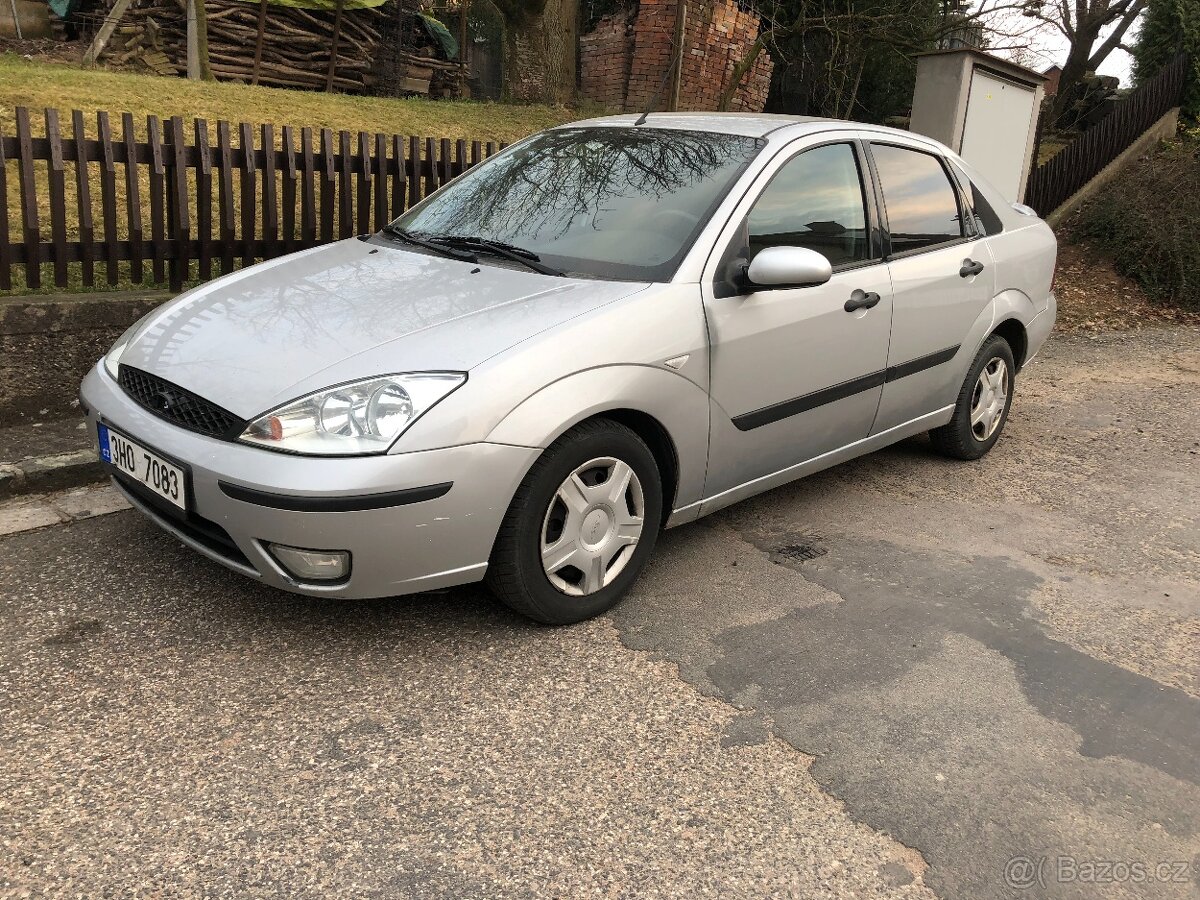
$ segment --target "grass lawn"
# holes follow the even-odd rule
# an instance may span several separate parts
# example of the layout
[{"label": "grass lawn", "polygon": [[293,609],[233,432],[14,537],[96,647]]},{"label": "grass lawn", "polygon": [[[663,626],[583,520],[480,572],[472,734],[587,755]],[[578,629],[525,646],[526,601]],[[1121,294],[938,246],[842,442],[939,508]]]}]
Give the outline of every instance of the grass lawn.
[{"label": "grass lawn", "polygon": [[[28,106],[35,138],[44,134],[43,108],[58,108],[63,137],[72,136],[70,111],[84,111],[87,136],[96,137],[96,110],[110,112],[114,141],[123,139],[120,113],[133,113],[137,140],[146,140],[146,115],[151,114],[167,119],[176,115],[184,117],[186,133],[191,135],[191,118],[208,119],[210,139],[215,140],[215,122],[225,119],[235,124],[234,145],[240,145],[235,123],[287,125],[348,131],[393,134],[509,143],[537,131],[581,116],[564,107],[501,104],[482,102],[376,98],[289,90],[110,71],[61,63],[29,60],[11,53],[0,53],[0,134],[15,136],[15,106]],[[20,195],[17,162],[11,158],[6,166],[9,185],[7,211],[10,239],[21,240]],[[43,242],[51,239],[46,162],[34,163]],[[73,165],[69,163],[65,187],[68,241],[79,237]],[[71,263],[69,291],[130,288],[128,264],[122,264],[119,284],[110,287],[100,277],[94,287],[81,286],[79,267]],[[124,173],[120,173],[116,185],[118,238],[127,237]],[[99,170],[94,163],[90,175],[93,216],[101,222]],[[148,176],[145,167],[139,167],[143,224],[149,234]],[[23,266],[14,270],[14,289],[0,295],[27,293]],[[44,294],[65,290],[54,287],[49,265],[42,266]],[[279,147],[282,136],[276,128],[275,143]],[[235,196],[235,207],[240,210],[240,194]]]},{"label": "grass lawn", "polygon": [[[36,123],[43,107],[59,108],[68,127],[70,110],[132,112],[143,130],[146,114],[208,119],[211,124],[218,120],[294,126],[487,141],[511,141],[578,116],[567,108],[529,105],[522,106],[482,102],[375,98],[259,87],[223,82],[203,82],[34,61],[9,53],[0,54],[0,131],[14,135],[14,106],[28,106]],[[94,131],[94,114],[87,125]]]}]

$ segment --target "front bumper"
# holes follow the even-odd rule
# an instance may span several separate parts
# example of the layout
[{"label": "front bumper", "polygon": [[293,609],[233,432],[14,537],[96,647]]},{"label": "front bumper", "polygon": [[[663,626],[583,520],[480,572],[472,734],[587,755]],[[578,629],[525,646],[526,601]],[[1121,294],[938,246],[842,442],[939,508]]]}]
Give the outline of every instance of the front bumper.
[{"label": "front bumper", "polygon": [[[541,451],[535,448],[479,443],[422,452],[347,458],[315,458],[283,454],[194,434],[158,418],[134,403],[99,365],[86,376],[80,394],[94,440],[101,421],[148,447],[189,467],[192,503],[186,514],[172,509],[115,476],[116,485],[143,514],[197,551],[231,569],[281,589],[310,595],[361,598],[394,596],[476,581],[483,577],[497,531],[518,484]],[[352,556],[349,579],[335,584],[298,581],[285,572],[266,550],[267,542],[315,550],[348,550]],[[280,507],[320,507],[323,512]],[[426,489],[451,484],[443,493]]]}]

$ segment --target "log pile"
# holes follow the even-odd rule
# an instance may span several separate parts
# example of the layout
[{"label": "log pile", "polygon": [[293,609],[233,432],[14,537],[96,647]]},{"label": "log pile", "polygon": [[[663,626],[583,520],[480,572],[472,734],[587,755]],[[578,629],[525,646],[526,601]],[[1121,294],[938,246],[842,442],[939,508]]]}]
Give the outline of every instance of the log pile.
[{"label": "log pile", "polygon": [[117,27],[109,41],[102,56],[107,63],[119,65],[138,63],[159,75],[170,76],[180,74],[163,47],[160,30],[156,21],[152,17],[137,21],[131,21]]},{"label": "log pile", "polygon": [[429,43],[426,31],[419,24],[417,16],[401,12],[384,17],[379,27],[383,39],[376,50],[373,71],[377,79],[373,93],[381,96],[402,97],[417,94],[442,99],[463,97],[465,69],[458,61],[448,61],[440,56],[435,46]]},{"label": "log pile", "polygon": [[[262,57],[257,83],[282,87],[325,88],[334,31],[334,14],[326,12],[271,5],[267,8]],[[251,80],[253,76],[253,50],[256,41],[258,11],[256,5],[236,0],[205,0],[208,11],[209,56],[213,74],[224,80]],[[341,23],[333,88],[350,92],[361,92],[372,86],[371,64],[380,36],[375,26],[381,16],[380,9],[344,10]]]},{"label": "log pile", "polygon": [[[455,62],[435,59],[431,48],[399,47],[381,36],[395,31],[396,17],[407,17],[405,3],[343,11],[337,38],[337,62],[330,85],[329,60],[334,40],[335,12],[273,5],[266,7],[262,55],[256,71],[254,56],[258,35],[258,4],[241,0],[203,0],[208,17],[209,63],[217,79],[268,85],[275,88],[332,89],[353,94],[369,93],[381,79],[386,94],[396,95],[398,85],[411,94],[431,94],[431,83],[441,96],[449,93],[443,85],[457,79],[462,67]],[[163,74],[163,56],[181,72],[187,68],[187,39],[184,0],[138,0],[125,17],[103,56],[110,61],[141,61]]]}]

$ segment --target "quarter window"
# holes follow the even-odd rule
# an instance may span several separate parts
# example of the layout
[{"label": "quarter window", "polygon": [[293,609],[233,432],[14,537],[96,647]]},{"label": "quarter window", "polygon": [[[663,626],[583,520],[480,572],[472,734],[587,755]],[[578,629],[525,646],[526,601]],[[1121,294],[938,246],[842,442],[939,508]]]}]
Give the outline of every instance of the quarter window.
[{"label": "quarter window", "polygon": [[940,161],[932,154],[890,145],[872,145],[872,151],[883,194],[893,254],[917,250],[957,240],[963,236],[962,224],[956,193]]},{"label": "quarter window", "polygon": [[1003,229],[1003,222],[972,180],[958,164],[951,160],[951,165],[960,180],[960,184],[969,187],[968,201],[972,212],[979,226],[979,231],[984,235],[992,235],[1000,233]]},{"label": "quarter window", "polygon": [[805,151],[784,165],[765,188],[746,219],[750,259],[762,249],[775,246],[804,247],[823,254],[835,267],[869,259],[869,237],[860,172],[852,144],[831,144]]}]

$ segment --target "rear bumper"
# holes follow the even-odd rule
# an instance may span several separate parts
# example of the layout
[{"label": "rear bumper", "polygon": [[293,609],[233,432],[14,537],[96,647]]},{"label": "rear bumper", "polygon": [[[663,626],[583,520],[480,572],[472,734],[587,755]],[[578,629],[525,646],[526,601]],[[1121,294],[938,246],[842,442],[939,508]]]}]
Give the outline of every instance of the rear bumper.
[{"label": "rear bumper", "polygon": [[[428,451],[353,458],[319,458],[292,456],[194,434],[157,418],[139,407],[98,365],[84,380],[81,397],[93,435],[100,421],[189,468],[192,503],[186,513],[159,502],[132,483],[115,477],[119,488],[143,514],[199,552],[240,573],[282,589],[310,595],[361,598],[392,596],[476,581],[483,577],[496,533],[515,490],[540,449],[481,443]],[[350,577],[337,585],[295,581],[266,549],[268,542],[315,550],[348,550],[352,556]]]}]

